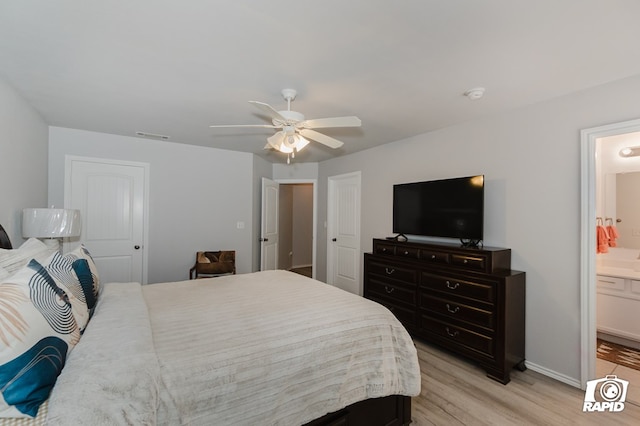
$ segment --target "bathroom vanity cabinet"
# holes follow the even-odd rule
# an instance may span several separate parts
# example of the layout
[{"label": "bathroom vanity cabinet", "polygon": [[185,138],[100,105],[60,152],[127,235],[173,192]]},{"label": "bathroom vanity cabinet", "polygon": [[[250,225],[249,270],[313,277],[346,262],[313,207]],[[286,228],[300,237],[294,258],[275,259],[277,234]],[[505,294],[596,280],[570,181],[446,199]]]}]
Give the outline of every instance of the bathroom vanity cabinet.
[{"label": "bathroom vanity cabinet", "polygon": [[626,339],[634,340],[640,342],[640,321],[635,320],[640,310],[640,277],[636,279],[629,277],[601,275],[597,275],[597,328],[598,332]]}]

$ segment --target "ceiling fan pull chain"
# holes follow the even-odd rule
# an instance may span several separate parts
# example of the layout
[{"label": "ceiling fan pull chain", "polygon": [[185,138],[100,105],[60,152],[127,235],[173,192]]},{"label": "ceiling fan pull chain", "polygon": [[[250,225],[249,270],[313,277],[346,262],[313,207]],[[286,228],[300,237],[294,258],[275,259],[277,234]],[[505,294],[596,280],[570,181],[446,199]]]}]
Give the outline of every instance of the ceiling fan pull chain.
[{"label": "ceiling fan pull chain", "polygon": [[287,164],[290,164],[290,154],[287,154]]}]

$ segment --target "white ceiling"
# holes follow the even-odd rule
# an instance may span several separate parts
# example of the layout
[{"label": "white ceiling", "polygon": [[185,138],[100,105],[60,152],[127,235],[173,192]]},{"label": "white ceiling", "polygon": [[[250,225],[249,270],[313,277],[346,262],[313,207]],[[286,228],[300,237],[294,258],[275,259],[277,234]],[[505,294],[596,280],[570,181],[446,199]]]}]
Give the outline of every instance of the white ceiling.
[{"label": "white ceiling", "polygon": [[[634,0],[330,0],[319,1],[289,0],[104,0],[1,0],[0,5],[0,77],[16,88],[50,125],[132,136],[138,131],[169,135],[170,141],[257,153],[272,162],[285,162],[286,155],[262,149],[273,131],[268,129],[209,129],[210,124],[267,124],[249,100],[263,101],[281,110],[287,107],[280,93],[283,88],[297,88],[298,96],[291,108],[311,118],[357,115],[364,125],[356,129],[327,129],[322,132],[346,142],[338,151],[314,143],[301,152],[295,161],[320,161],[491,114],[531,104],[640,73],[640,1]],[[473,102],[462,95],[466,90],[479,86],[487,88],[484,98]]]}]

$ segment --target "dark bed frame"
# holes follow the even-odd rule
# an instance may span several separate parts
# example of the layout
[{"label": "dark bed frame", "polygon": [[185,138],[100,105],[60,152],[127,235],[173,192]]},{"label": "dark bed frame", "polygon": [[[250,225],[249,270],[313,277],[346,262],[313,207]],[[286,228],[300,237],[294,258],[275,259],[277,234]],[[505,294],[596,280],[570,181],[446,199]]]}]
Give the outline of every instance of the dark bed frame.
[{"label": "dark bed frame", "polygon": [[[342,425],[357,426],[401,426],[411,424],[411,398],[407,396],[393,395],[391,396],[364,400],[346,407],[336,412],[328,414],[322,417],[308,423],[303,426],[338,426]],[[1,224],[0,227],[0,248],[7,249],[11,249],[12,245],[8,236]]]},{"label": "dark bed frame", "polygon": [[308,423],[304,426],[394,426],[410,425],[411,421],[411,397],[398,395],[393,395],[385,397],[369,399],[355,403],[336,412],[328,414],[322,417]]},{"label": "dark bed frame", "polygon": [[8,235],[2,226],[1,224],[0,227],[0,248],[5,249],[12,249],[12,245],[8,236]]}]

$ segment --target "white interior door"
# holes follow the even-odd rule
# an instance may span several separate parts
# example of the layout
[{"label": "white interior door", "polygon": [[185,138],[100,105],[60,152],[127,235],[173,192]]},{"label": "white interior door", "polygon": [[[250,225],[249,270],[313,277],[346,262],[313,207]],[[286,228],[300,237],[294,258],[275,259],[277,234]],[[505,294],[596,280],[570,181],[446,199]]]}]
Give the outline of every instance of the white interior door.
[{"label": "white interior door", "polygon": [[261,228],[261,263],[260,270],[273,270],[277,269],[278,261],[278,218],[279,196],[279,184],[267,178],[262,178],[262,205]]},{"label": "white interior door", "polygon": [[145,227],[146,195],[146,182],[148,182],[148,164],[76,157],[68,157],[66,163],[65,207],[81,210],[82,230],[80,240],[87,247],[95,261],[102,282],[137,282],[146,283]]},{"label": "white interior door", "polygon": [[355,294],[362,294],[360,280],[360,200],[361,176],[359,172],[330,177],[328,184],[328,210],[327,235],[328,239],[327,248],[327,281],[331,284]]}]

